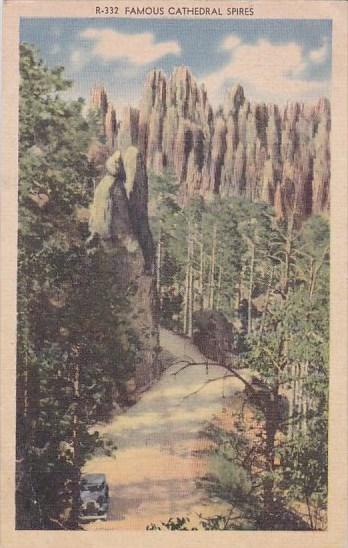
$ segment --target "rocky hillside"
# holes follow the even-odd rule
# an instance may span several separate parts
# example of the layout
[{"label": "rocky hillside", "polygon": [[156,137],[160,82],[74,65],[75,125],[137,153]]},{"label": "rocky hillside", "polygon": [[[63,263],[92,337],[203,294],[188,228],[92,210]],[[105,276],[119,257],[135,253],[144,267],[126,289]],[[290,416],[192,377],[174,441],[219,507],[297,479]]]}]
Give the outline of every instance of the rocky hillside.
[{"label": "rocky hillside", "polygon": [[285,216],[293,212],[298,218],[304,218],[313,213],[329,211],[330,152],[329,146],[330,124],[330,102],[324,98],[319,99],[316,105],[306,105],[302,103],[289,103],[284,109],[274,104],[254,103],[248,101],[241,86],[237,85],[226,94],[224,105],[214,113],[204,87],[198,85],[188,68],[178,66],[169,78],[160,70],[153,70],[146,79],[139,108],[126,108],[117,122],[114,109],[108,102],[105,89],[95,87],[92,94],[92,103],[100,108],[104,116],[105,134],[109,148],[124,150],[130,145],[137,145],[145,158],[147,168],[159,173],[166,169],[173,171],[180,182],[180,199],[183,204],[193,195],[198,194],[208,197],[213,192],[227,197],[240,196],[255,201],[265,201],[274,206],[278,216]]}]

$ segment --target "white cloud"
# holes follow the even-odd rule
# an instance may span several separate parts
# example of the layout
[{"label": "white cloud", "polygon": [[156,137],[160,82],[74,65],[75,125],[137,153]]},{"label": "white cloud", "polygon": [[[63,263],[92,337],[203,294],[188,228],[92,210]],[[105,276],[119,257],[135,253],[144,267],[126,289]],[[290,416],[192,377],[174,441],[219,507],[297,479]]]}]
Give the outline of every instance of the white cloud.
[{"label": "white cloud", "polygon": [[236,35],[234,35],[232,34],[225,38],[225,39],[222,44],[222,48],[226,50],[231,50],[237,47],[241,43],[241,39]]},{"label": "white cloud", "polygon": [[[284,102],[289,99],[304,99],[327,93],[327,82],[301,79],[301,76],[313,60],[310,56],[306,59],[301,46],[294,42],[282,44],[274,44],[265,39],[260,39],[256,44],[243,43],[234,35],[230,35],[221,43],[221,48],[230,52],[230,59],[225,66],[202,77],[213,103],[218,103],[223,99],[224,89],[234,83],[241,83],[245,88],[246,94],[252,99],[256,100]],[[320,57],[317,49],[315,57]]]},{"label": "white cloud", "polygon": [[131,63],[138,65],[145,65],[163,57],[169,54],[178,55],[182,52],[180,46],[176,41],[156,42],[153,33],[128,34],[106,29],[89,28],[81,32],[80,37],[90,40],[94,43],[92,53],[106,61],[111,61],[119,59],[125,59]]},{"label": "white cloud", "polygon": [[325,62],[328,56],[329,53],[328,42],[325,38],[321,47],[315,50],[311,50],[309,54],[309,59],[313,62],[319,64]]},{"label": "white cloud", "polygon": [[89,61],[88,56],[87,56],[85,51],[81,49],[76,49],[74,50],[73,50],[70,56],[70,69],[75,72],[80,70],[86,66],[86,65]]}]

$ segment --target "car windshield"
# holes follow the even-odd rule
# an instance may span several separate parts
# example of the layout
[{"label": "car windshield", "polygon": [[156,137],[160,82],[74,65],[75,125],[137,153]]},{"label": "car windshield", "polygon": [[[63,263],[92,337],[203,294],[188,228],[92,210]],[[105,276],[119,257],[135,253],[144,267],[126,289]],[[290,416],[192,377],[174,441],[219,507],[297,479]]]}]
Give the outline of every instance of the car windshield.
[{"label": "car windshield", "polygon": [[84,491],[94,492],[101,491],[103,488],[103,484],[90,484],[84,483],[82,484],[81,485],[81,490]]}]

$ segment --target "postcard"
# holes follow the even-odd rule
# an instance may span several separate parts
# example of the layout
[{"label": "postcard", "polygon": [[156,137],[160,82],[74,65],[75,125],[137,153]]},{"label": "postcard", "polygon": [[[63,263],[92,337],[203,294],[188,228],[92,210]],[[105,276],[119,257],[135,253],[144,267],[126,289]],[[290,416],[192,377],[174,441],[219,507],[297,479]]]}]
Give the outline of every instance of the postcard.
[{"label": "postcard", "polygon": [[4,3],[1,255],[2,260],[1,547],[93,547],[236,546],[343,548],[347,530],[347,4],[339,1],[298,2],[136,1],[97,2],[56,0],[8,1]]}]

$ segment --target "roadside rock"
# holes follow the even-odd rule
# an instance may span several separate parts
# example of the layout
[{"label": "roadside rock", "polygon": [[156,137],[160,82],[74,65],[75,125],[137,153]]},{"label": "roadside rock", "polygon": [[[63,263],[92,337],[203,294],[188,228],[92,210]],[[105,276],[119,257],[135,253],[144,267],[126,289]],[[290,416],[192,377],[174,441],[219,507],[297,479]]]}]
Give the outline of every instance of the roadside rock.
[{"label": "roadside rock", "polygon": [[[140,349],[136,366],[136,385],[140,388],[149,384],[159,374],[157,357],[158,339],[158,320],[157,299],[154,275],[154,251],[152,238],[149,228],[147,214],[147,183],[146,172],[141,154],[135,147],[129,147],[122,158],[121,151],[117,151],[106,161],[106,173],[96,188],[90,215],[90,232],[89,247],[92,251],[95,246],[101,245],[111,263],[111,270],[117,282],[117,287],[129,295],[130,309],[129,320],[139,341]],[[113,280],[109,280],[112,289]]]},{"label": "roadside rock", "polygon": [[222,312],[215,310],[203,310],[194,312],[193,320],[194,328],[193,341],[203,355],[221,364],[225,364],[231,357],[233,350],[233,328]]}]

